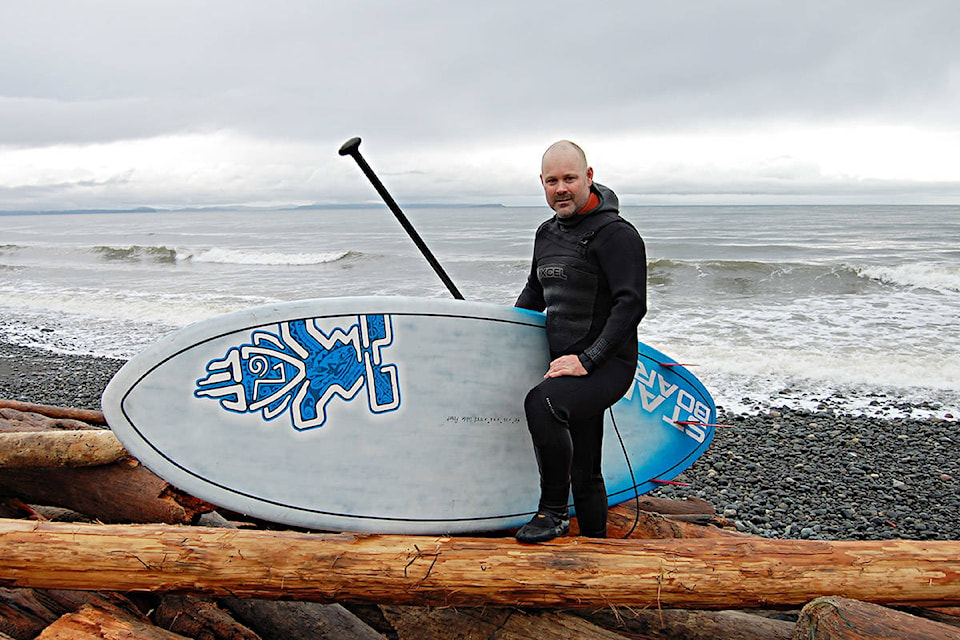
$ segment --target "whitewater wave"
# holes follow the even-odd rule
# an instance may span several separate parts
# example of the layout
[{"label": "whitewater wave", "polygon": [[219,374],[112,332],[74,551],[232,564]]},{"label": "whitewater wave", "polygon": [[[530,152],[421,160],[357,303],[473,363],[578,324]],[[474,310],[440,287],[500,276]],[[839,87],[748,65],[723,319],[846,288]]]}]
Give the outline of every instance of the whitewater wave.
[{"label": "whitewater wave", "polygon": [[91,250],[99,259],[111,262],[145,262],[159,264],[175,264],[188,262],[264,266],[296,266],[315,265],[335,262],[350,257],[356,257],[361,255],[350,250],[331,252],[304,252],[290,253],[265,251],[260,249],[231,249],[219,247],[199,249],[144,245],[116,246],[100,245]]},{"label": "whitewater wave", "polygon": [[213,248],[191,254],[188,259],[197,262],[246,265],[269,266],[298,266],[322,264],[336,262],[351,257],[356,257],[361,254],[348,250],[335,252],[301,253],[267,252],[259,250],[249,250]]},{"label": "whitewater wave", "polygon": [[792,293],[798,295],[806,293],[865,293],[880,287],[933,290],[944,293],[960,293],[960,268],[942,263],[907,263],[893,266],[882,265],[772,262],[733,260],[686,260],[658,259],[648,262],[648,284],[653,287],[660,286],[692,285],[712,290],[716,293]]},{"label": "whitewater wave", "polygon": [[941,264],[911,263],[893,266],[864,266],[856,269],[858,274],[862,277],[888,284],[916,288],[928,289],[943,292],[960,292],[960,267],[949,266]]},{"label": "whitewater wave", "polygon": [[145,246],[137,245],[117,247],[101,245],[93,248],[92,252],[104,260],[114,262],[137,262],[146,261],[163,264],[175,264],[179,258],[177,250],[162,246]]}]

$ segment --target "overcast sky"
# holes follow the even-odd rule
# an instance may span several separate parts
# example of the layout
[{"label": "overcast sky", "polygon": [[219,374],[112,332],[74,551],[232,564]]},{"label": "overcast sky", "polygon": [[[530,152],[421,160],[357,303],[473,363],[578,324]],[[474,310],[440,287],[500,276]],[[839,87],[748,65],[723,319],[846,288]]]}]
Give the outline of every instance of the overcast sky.
[{"label": "overcast sky", "polygon": [[955,0],[742,0],[547,2],[511,0],[302,1],[182,0],[51,0],[0,4],[0,210],[376,201],[377,197],[353,161],[336,154],[342,142],[362,136],[361,151],[399,202],[494,202],[535,205],[543,200],[538,177],[541,151],[555,139],[570,138],[584,146],[599,181],[614,188],[628,203],[901,202],[960,203],[960,3]]}]

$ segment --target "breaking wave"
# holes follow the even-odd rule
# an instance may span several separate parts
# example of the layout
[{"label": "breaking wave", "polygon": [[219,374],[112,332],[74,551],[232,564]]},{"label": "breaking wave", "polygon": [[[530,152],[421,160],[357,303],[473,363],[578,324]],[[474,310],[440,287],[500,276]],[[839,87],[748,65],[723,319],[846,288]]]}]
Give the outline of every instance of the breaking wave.
[{"label": "breaking wave", "polygon": [[912,263],[893,266],[885,266],[881,265],[860,267],[857,271],[860,276],[886,284],[896,285],[911,288],[921,288],[944,292],[960,292],[960,267],[949,266],[941,264]]},{"label": "breaking wave", "polygon": [[308,253],[296,253],[266,252],[258,250],[249,250],[214,248],[194,253],[188,258],[196,262],[267,266],[291,266],[314,265],[336,262],[349,257],[358,257],[359,253],[351,251]]},{"label": "breaking wave", "polygon": [[146,246],[134,245],[125,247],[103,246],[95,246],[92,251],[104,260],[114,262],[140,262],[145,261],[163,264],[173,264],[177,262],[178,255],[176,250],[162,246]]},{"label": "breaking wave", "polygon": [[174,264],[185,262],[269,266],[295,266],[325,264],[361,255],[353,251],[321,252],[314,253],[308,252],[289,253],[264,251],[259,249],[231,249],[218,247],[203,249],[171,248],[164,246],[151,246],[134,245],[130,246],[96,246],[92,250],[100,259],[111,262],[145,262],[159,264]]},{"label": "breaking wave", "polygon": [[648,263],[648,282],[651,287],[679,285],[707,289],[719,294],[789,293],[796,295],[811,293],[865,293],[883,287],[910,289],[924,289],[947,293],[960,292],[960,268],[940,263],[909,263],[891,266],[879,265],[819,264],[724,260],[700,260],[696,261],[660,259]]}]

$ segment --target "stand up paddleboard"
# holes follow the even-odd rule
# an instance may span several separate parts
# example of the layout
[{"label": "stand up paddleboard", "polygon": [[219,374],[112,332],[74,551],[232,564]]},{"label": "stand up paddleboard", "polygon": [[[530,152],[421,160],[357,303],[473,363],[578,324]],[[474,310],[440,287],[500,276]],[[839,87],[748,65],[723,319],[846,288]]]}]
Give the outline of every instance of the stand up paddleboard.
[{"label": "stand up paddleboard", "polygon": [[[520,527],[538,506],[539,476],[523,410],[524,394],[541,379],[549,363],[543,313],[484,303],[414,298],[365,297],[310,300],[258,307],[197,322],[165,337],[129,361],[107,386],[101,402],[107,421],[127,450],[156,474],[187,493],[233,511],[284,524],[322,530],[426,534],[462,533]],[[689,371],[642,343],[634,383],[605,419],[603,471],[612,505],[630,499],[677,475],[701,455],[712,440],[716,409],[708,392]]]}]

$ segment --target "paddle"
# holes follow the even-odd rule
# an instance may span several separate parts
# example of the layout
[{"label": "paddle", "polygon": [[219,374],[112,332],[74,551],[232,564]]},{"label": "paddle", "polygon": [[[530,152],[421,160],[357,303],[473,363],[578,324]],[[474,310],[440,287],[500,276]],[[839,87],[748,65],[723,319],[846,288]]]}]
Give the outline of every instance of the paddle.
[{"label": "paddle", "polygon": [[360,138],[355,136],[343,144],[339,150],[340,156],[352,156],[381,197],[419,249],[455,299],[463,300],[464,298],[420,236],[401,210],[372,169],[359,152]]}]

